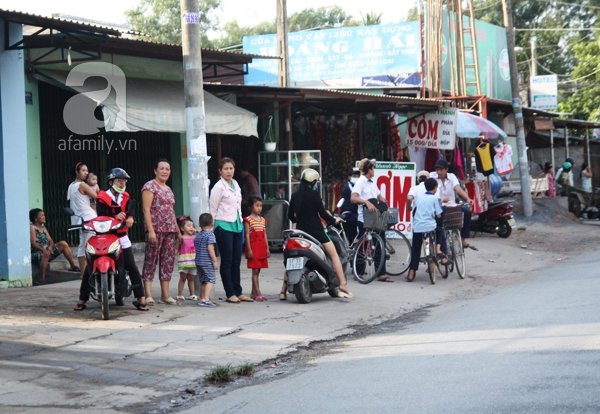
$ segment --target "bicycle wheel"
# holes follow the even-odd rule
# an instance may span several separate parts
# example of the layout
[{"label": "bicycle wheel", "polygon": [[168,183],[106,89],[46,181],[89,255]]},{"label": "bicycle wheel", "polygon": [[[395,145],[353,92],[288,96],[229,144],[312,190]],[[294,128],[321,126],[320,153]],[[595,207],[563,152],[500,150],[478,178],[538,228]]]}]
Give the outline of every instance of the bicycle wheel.
[{"label": "bicycle wheel", "polygon": [[456,268],[458,274],[461,279],[464,279],[466,274],[466,267],[464,249],[462,243],[461,235],[458,230],[452,230],[451,235],[451,243],[453,251],[454,261]]},{"label": "bicycle wheel", "polygon": [[389,257],[386,258],[386,274],[394,276],[399,276],[408,270],[411,258],[411,242],[400,232],[394,229],[390,229],[385,231],[386,241],[385,239],[386,252]]},{"label": "bicycle wheel", "polygon": [[436,264],[435,237],[429,233],[428,237],[429,243],[429,254],[427,258],[427,263],[431,284],[436,284],[436,269],[437,265]]},{"label": "bicycle wheel", "polygon": [[377,233],[367,231],[360,241],[358,247],[357,245],[353,261],[353,267],[354,275],[357,281],[362,284],[367,284],[374,280],[377,277],[383,266],[383,241]]},{"label": "bicycle wheel", "polygon": [[448,267],[447,265],[449,274],[450,273],[454,271],[454,251],[453,246],[451,242],[451,238],[452,230],[445,230],[446,242],[447,247]]},{"label": "bicycle wheel", "polygon": [[446,265],[445,265],[441,263],[441,258],[437,256],[436,257],[436,261],[435,259],[437,270],[439,271],[440,277],[441,275],[444,279],[448,278],[449,272],[447,263]]}]

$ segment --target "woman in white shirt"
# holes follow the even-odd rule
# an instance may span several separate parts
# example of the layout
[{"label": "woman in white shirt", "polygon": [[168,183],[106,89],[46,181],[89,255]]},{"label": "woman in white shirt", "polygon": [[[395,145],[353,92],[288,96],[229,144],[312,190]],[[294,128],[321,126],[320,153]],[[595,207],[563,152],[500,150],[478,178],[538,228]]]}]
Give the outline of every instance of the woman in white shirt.
[{"label": "woman in white shirt", "polygon": [[583,163],[582,165],[581,178],[582,188],[586,191],[591,192],[592,190],[592,173],[588,163]]},{"label": "woman in white shirt", "polygon": [[[91,206],[91,201],[96,199],[97,194],[85,181],[88,175],[88,169],[86,165],[79,161],[71,171],[75,178],[73,182],[69,185],[67,195],[67,200],[70,201],[70,207],[76,215],[71,218],[71,224],[80,224],[81,220],[88,221],[98,216],[95,211]],[[78,248],[77,256],[82,279],[86,268],[85,247],[89,239],[93,234],[89,232],[80,231],[80,242]]]}]

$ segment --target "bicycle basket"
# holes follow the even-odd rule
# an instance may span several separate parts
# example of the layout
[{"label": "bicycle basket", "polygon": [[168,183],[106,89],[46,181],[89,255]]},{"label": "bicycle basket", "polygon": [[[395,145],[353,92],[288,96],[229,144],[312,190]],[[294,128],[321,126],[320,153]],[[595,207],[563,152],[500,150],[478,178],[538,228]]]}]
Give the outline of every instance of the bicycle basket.
[{"label": "bicycle basket", "polygon": [[389,214],[387,220],[387,224],[390,225],[394,225],[398,223],[399,221],[399,210],[396,208],[391,208],[388,210]]},{"label": "bicycle basket", "polygon": [[460,206],[455,207],[444,207],[445,211],[443,215],[443,227],[447,229],[461,229],[463,226],[463,220],[464,214]]},{"label": "bicycle basket", "polygon": [[387,228],[388,210],[382,213],[378,212],[371,212],[365,208],[364,213],[364,227],[367,229],[371,229],[377,231],[383,231]]}]

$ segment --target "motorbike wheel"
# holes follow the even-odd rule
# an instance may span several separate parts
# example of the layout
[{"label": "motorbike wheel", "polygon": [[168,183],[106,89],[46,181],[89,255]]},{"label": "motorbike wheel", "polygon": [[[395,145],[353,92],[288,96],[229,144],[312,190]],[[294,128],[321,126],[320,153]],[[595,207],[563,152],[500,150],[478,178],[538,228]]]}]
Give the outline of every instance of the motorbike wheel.
[{"label": "motorbike wheel", "polygon": [[497,235],[502,238],[507,238],[511,235],[512,231],[512,229],[507,220],[503,218],[499,220],[499,224],[497,232]]},{"label": "motorbike wheel", "polygon": [[109,320],[109,303],[108,296],[109,298],[108,291],[108,276],[106,272],[101,273],[101,295],[102,317],[103,320]]},{"label": "motorbike wheel", "polygon": [[304,272],[299,281],[294,287],[294,293],[298,302],[302,304],[306,304],[311,302],[312,298],[312,293],[311,289],[310,282],[307,276],[307,272]]}]

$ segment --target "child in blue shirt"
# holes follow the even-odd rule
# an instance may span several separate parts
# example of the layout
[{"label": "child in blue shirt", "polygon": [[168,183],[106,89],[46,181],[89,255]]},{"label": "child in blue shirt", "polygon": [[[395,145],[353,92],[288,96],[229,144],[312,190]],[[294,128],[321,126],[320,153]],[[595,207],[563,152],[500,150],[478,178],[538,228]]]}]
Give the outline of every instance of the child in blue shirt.
[{"label": "child in blue shirt", "polygon": [[423,240],[427,233],[436,229],[436,238],[439,243],[436,246],[437,251],[440,252],[440,246],[443,241],[444,233],[442,228],[437,226],[436,218],[440,218],[443,212],[439,198],[435,195],[438,186],[436,179],[430,178],[425,181],[426,193],[417,199],[413,220],[413,236],[411,250],[411,261],[407,278],[409,282],[413,281],[416,275],[416,270],[418,270]]}]

